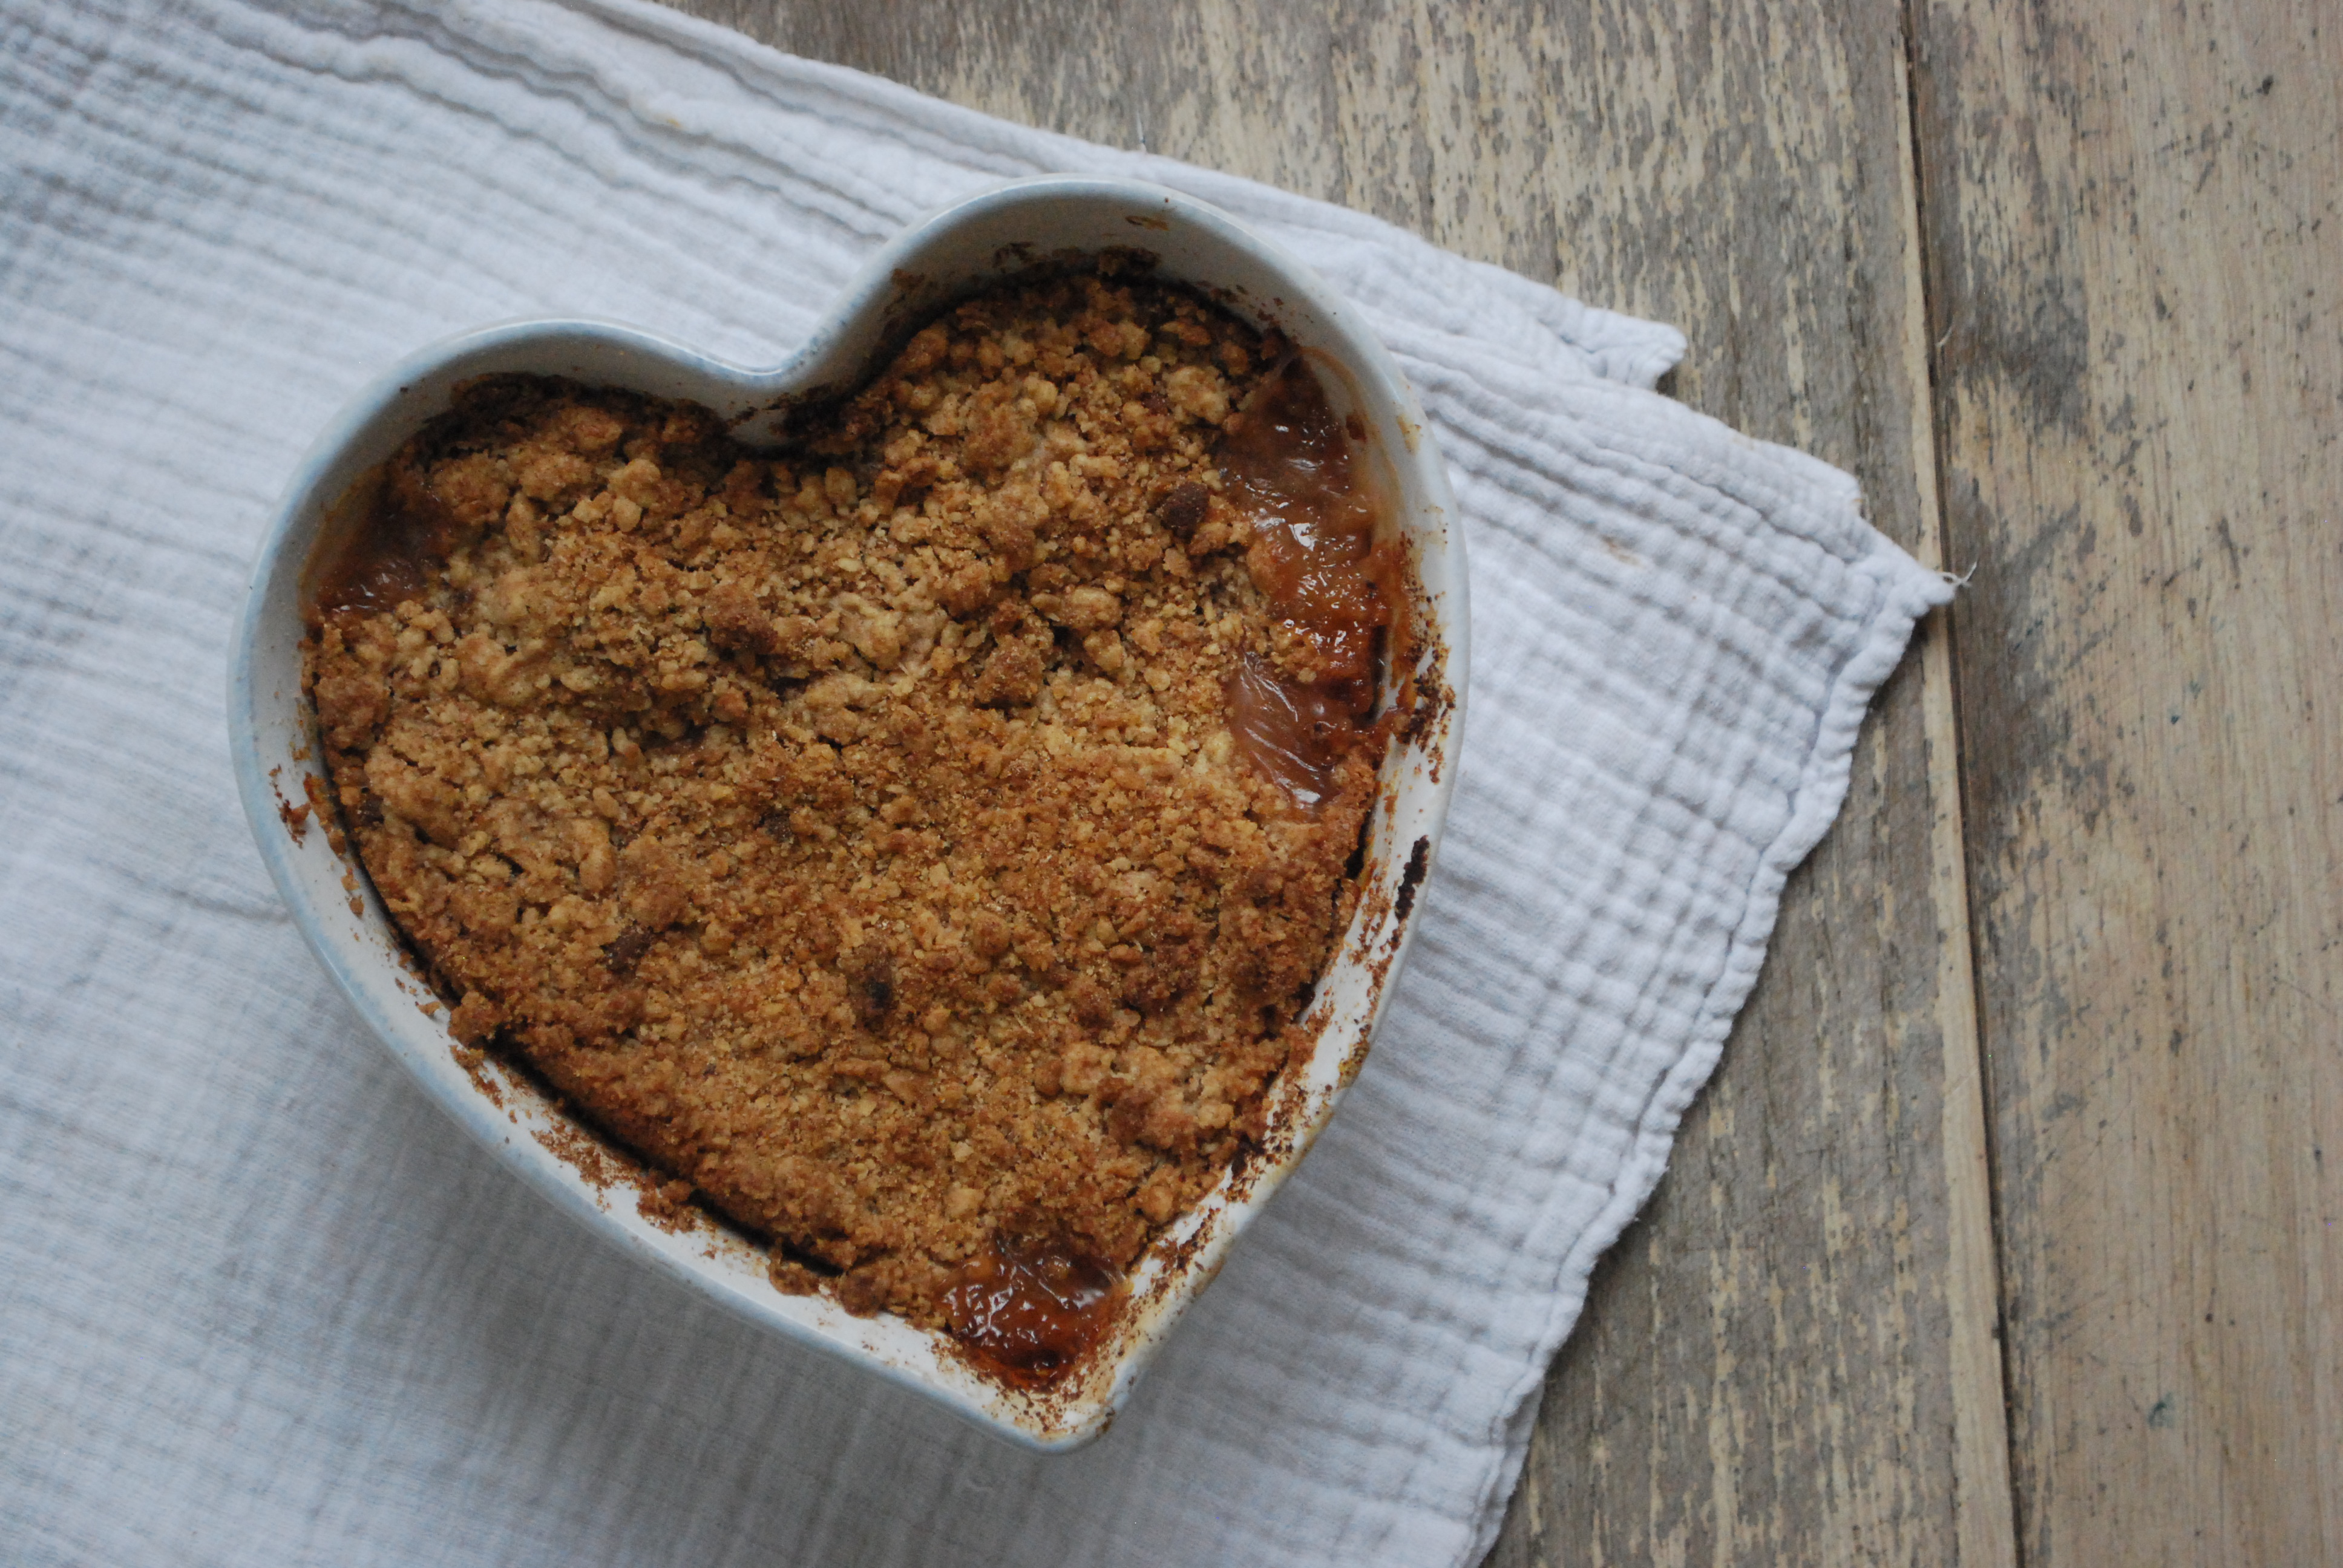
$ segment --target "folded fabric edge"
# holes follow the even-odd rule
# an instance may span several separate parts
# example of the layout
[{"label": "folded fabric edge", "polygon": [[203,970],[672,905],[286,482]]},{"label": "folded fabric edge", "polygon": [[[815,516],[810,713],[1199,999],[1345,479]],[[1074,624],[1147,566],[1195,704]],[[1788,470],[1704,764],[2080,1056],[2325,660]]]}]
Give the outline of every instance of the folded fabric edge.
[{"label": "folded fabric edge", "polygon": [[1603,377],[1644,390],[1652,390],[1664,376],[1682,362],[1689,347],[1684,334],[1674,326],[1591,306],[1584,306],[1579,344],[1594,360]]},{"label": "folded fabric edge", "polygon": [[1654,327],[1665,337],[1642,333],[1631,338],[1623,335],[1614,350],[1608,343],[1593,350],[1603,359],[1607,374],[1639,388],[1653,389],[1660,379],[1682,362],[1688,349],[1687,340],[1681,330],[1667,323],[1655,323],[1590,307],[1591,313],[1605,318],[1603,325],[1607,337],[1616,322],[1625,320],[1643,327]]},{"label": "folded fabric edge", "polygon": [[1498,1440],[1503,1454],[1480,1498],[1472,1536],[1455,1562],[1476,1564],[1493,1547],[1523,1469],[1542,1392],[1552,1363],[1584,1308],[1592,1269],[1641,1211],[1663,1176],[1682,1118],[1716,1068],[1735,1020],[1758,980],[1788,877],[1815,847],[1835,819],[1851,783],[1853,752],[1872,699],[1901,661],[1921,617],[1953,598],[1954,586],[1860,519],[1859,497],[1850,494],[1845,503],[1875,544],[1860,567],[1879,586],[1880,596],[1864,641],[1848,658],[1833,684],[1797,790],[1790,818],[1762,855],[1722,970],[1702,1007],[1692,1043],[1655,1088],[1638,1120],[1631,1151],[1613,1185],[1610,1199],[1565,1258],[1553,1312],[1540,1332],[1529,1369],[1504,1399]]}]

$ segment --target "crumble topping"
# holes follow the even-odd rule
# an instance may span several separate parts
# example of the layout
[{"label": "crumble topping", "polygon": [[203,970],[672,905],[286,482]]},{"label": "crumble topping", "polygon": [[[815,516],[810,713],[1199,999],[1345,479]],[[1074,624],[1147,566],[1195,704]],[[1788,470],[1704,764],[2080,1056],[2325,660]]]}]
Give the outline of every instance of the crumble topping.
[{"label": "crumble topping", "polygon": [[1263,1131],[1268,1085],[1310,1040],[1292,1023],[1333,950],[1388,727],[1365,720],[1401,556],[1371,541],[1373,518],[1311,372],[1284,347],[1185,292],[1124,276],[1104,257],[1094,270],[1038,278],[968,301],[920,332],[877,380],[778,455],[739,448],[704,408],[543,378],[485,378],[384,467],[318,598],[306,664],[342,818],[388,910],[447,989],[459,1040],[513,1049],[586,1113],[734,1219],[774,1238],[774,1283],[946,1328],[954,1297],[1039,1247],[1122,1270]]}]

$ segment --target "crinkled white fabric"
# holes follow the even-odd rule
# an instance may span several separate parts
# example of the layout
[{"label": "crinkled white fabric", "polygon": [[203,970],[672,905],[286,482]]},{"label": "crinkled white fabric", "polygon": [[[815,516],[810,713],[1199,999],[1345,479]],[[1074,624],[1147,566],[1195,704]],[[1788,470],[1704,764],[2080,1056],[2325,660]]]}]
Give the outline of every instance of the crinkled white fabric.
[{"label": "crinkled white fabric", "polygon": [[[1520,1462],[1540,1376],[1579,1310],[1591,1265],[1644,1200],[1758,969],[1784,879],[1835,815],[1863,709],[1944,587],[1865,524],[1847,477],[1649,393],[1682,340],[1348,213],[1224,176],[1008,126],[624,1],[339,8],[5,0],[0,17],[0,1537],[20,1563],[1455,1564],[1486,1549]],[[1475,641],[1463,780],[1411,967],[1371,1062],[1324,1140],[1192,1313],[1115,1430],[1073,1457],[1031,1457],[708,1307],[589,1241],[449,1127],[360,1030],[287,922],[249,844],[225,759],[223,660],[251,557],[281,485],[325,417],[384,364],[443,334],[497,318],[558,313],[628,319],[742,360],[775,362],[809,329],[860,257],[920,212],[1003,176],[1057,169],[1138,173],[1219,203],[1299,253],[1367,311],[1423,395],[1468,522]]]}]

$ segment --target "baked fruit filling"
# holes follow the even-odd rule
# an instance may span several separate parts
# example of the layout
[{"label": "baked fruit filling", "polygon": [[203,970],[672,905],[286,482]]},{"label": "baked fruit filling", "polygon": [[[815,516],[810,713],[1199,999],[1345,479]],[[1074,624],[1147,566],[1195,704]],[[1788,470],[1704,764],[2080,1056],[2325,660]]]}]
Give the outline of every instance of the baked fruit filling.
[{"label": "baked fruit filling", "polygon": [[1272,1081],[1314,1042],[1294,1025],[1357,897],[1353,874],[1392,721],[1372,717],[1380,658],[1406,596],[1403,548],[1380,540],[1360,439],[1333,417],[1309,360],[1202,300],[1105,259],[971,298],[919,332],[877,380],[774,452],[742,449],[704,408],[548,379],[479,380],[355,495],[316,595],[306,668],[345,829],[387,908],[450,1001],[458,1040],[521,1058],[584,1114],[726,1216],[770,1238],[774,1283],[956,1333],[976,1361],[1011,1382],[1047,1382],[1098,1337],[1122,1271],[1265,1131]]}]

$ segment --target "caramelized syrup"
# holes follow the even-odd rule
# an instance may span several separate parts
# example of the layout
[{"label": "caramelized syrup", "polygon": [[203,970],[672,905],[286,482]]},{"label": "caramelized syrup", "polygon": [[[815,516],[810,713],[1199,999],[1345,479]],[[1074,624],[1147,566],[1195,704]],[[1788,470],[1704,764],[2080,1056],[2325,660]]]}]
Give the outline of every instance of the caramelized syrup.
[{"label": "caramelized syrup", "polygon": [[1335,417],[1317,378],[1298,356],[1289,357],[1265,377],[1219,452],[1228,498],[1246,517],[1252,532],[1247,568],[1282,624],[1304,644],[1311,668],[1306,683],[1288,679],[1252,658],[1227,685],[1231,730],[1241,754],[1306,809],[1330,794],[1336,763],[1357,741],[1374,704],[1377,657],[1404,578],[1404,547],[1395,539],[1375,542],[1379,508],[1359,472],[1356,425]]},{"label": "caramelized syrup", "polygon": [[406,599],[422,598],[462,532],[445,505],[425,488],[412,463],[396,462],[370,472],[337,502],[327,521],[327,549],[306,610],[314,622],[347,609],[371,614],[391,609]]},{"label": "caramelized syrup", "polygon": [[1321,687],[1300,685],[1280,678],[1264,662],[1249,656],[1225,686],[1230,728],[1240,752],[1256,771],[1281,786],[1301,807],[1313,808],[1332,792],[1335,765],[1360,733],[1355,715],[1346,699]]},{"label": "caramelized syrup", "polygon": [[1066,1373],[1101,1337],[1121,1293],[1118,1276],[1101,1261],[1057,1246],[1028,1242],[1000,1246],[968,1264],[945,1295],[944,1305],[952,1333],[979,1362],[1013,1384],[1032,1388],[1049,1383]]}]

